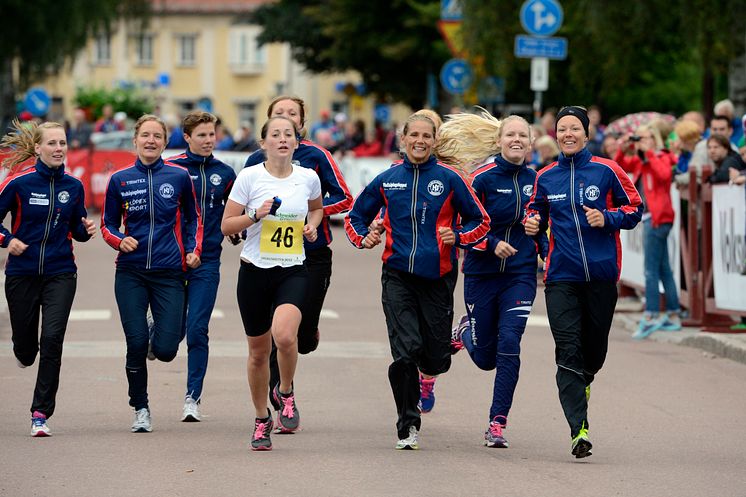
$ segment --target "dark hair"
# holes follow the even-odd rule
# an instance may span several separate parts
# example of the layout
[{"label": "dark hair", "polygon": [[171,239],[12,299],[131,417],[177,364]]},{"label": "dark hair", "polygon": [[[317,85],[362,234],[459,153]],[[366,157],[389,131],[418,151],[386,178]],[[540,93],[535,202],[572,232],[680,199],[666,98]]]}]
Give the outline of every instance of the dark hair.
[{"label": "dark hair", "polygon": [[296,139],[298,140],[297,136],[298,132],[296,124],[293,120],[288,117],[284,116],[272,116],[265,122],[261,129],[260,134],[261,139],[263,140],[267,137],[268,127],[272,121],[280,119],[288,121],[293,127],[295,131]]},{"label": "dark hair", "polygon": [[304,100],[300,98],[295,96],[285,95],[281,95],[274,98],[270,103],[268,107],[267,114],[268,118],[272,117],[272,113],[275,105],[279,102],[285,100],[290,100],[296,103],[300,107],[301,129],[305,124],[305,105]]},{"label": "dark hair", "polygon": [[727,150],[730,150],[730,140],[726,136],[718,134],[712,134],[707,140],[707,145],[712,141],[716,142],[720,145]]},{"label": "dark hair", "polygon": [[716,115],[711,118],[710,123],[714,121],[725,121],[729,129],[732,128],[732,123],[729,117],[722,115]]},{"label": "dark hair", "polygon": [[213,123],[213,124],[217,125],[218,118],[211,113],[200,110],[195,110],[188,113],[182,121],[182,127],[183,133],[190,136],[196,127],[201,124]]}]

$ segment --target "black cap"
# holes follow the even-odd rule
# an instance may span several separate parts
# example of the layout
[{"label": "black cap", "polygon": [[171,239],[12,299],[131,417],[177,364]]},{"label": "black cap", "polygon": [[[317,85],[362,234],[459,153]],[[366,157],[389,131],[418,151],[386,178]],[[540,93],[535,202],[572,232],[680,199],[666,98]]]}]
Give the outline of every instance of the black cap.
[{"label": "black cap", "polygon": [[560,119],[565,116],[570,115],[574,116],[580,120],[585,132],[586,137],[589,137],[589,120],[587,112],[584,108],[577,106],[566,106],[561,109],[558,113],[556,117],[555,126],[555,134],[557,129],[557,125]]}]

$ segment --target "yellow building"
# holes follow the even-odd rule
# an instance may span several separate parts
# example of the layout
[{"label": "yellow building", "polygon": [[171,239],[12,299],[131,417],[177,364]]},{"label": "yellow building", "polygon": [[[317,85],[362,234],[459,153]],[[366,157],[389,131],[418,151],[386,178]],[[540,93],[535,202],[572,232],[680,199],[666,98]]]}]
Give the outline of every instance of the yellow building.
[{"label": "yellow building", "polygon": [[[139,22],[121,20],[112,30],[111,35],[102,34],[92,39],[74,62],[71,70],[39,84],[53,97],[53,104],[49,118],[70,118],[74,107],[74,94],[78,86],[111,88],[124,85],[141,88],[154,97],[161,115],[177,117],[196,107],[206,108],[219,115],[230,130],[235,130],[239,124],[249,122],[255,129],[263,123],[267,105],[277,94],[293,94],[305,99],[307,127],[317,118],[322,109],[347,113],[351,120],[362,119],[369,128],[374,120],[374,102],[372,98],[349,95],[349,90],[361,82],[358,74],[314,75],[307,72],[292,59],[289,44],[270,44],[259,47],[256,40],[261,28],[246,21],[248,13],[268,0],[153,0],[153,14],[144,32]],[[404,106],[391,106],[391,119],[401,122],[408,112]]]}]

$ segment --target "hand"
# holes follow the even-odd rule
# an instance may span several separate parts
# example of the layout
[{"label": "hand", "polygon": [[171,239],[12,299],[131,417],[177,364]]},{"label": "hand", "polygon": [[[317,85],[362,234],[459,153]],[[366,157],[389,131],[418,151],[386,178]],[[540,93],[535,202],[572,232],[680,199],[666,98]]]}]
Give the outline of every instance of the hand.
[{"label": "hand", "polygon": [[366,236],[363,240],[363,247],[367,249],[371,249],[381,243],[382,239],[381,233],[377,230],[371,230]]},{"label": "hand", "polygon": [[96,233],[96,227],[94,222],[84,217],[80,219],[85,227],[87,234],[88,234],[92,237],[94,237]]},{"label": "hand", "polygon": [[455,233],[451,228],[445,227],[440,227],[438,230],[440,236],[443,243],[450,246],[454,245],[456,241],[456,237]]},{"label": "hand", "polygon": [[17,238],[13,238],[9,243],[8,248],[10,254],[14,256],[20,256],[28,247],[28,245],[24,243]]},{"label": "hand", "polygon": [[264,201],[260,207],[256,211],[256,217],[258,221],[265,217],[268,216],[273,204],[273,197]]},{"label": "hand", "polygon": [[599,228],[604,227],[605,223],[605,219],[603,214],[600,210],[590,208],[586,206],[583,206],[586,216],[588,223],[591,227],[595,227]]},{"label": "hand", "polygon": [[241,241],[241,234],[239,233],[235,233],[237,234],[228,235],[228,238],[231,244],[235,246],[236,245],[238,245]]},{"label": "hand", "polygon": [[524,228],[525,232],[528,236],[533,236],[539,233],[539,227],[541,219],[540,215],[536,215],[531,217],[526,220],[524,224]]},{"label": "hand", "polygon": [[369,227],[369,231],[376,231],[380,233],[384,233],[385,229],[383,225],[383,220],[379,218],[377,218],[372,221]]},{"label": "hand", "polygon": [[732,182],[736,183],[736,182],[740,175],[740,171],[732,167],[729,167],[729,180]]},{"label": "hand", "polygon": [[194,253],[192,252],[193,253],[188,253],[186,256],[186,264],[189,268],[194,269],[198,268],[200,266],[201,262],[200,257]]},{"label": "hand", "polygon": [[126,236],[125,238],[120,241],[119,250],[124,253],[128,253],[132,252],[137,249],[138,245],[138,241],[134,238],[130,236]]},{"label": "hand", "polygon": [[303,236],[310,242],[315,242],[317,238],[317,228],[314,226],[310,224],[306,224],[303,229]]},{"label": "hand", "polygon": [[505,259],[516,254],[517,254],[517,250],[512,246],[508,243],[504,241],[499,241],[494,251],[495,255],[501,259]]}]

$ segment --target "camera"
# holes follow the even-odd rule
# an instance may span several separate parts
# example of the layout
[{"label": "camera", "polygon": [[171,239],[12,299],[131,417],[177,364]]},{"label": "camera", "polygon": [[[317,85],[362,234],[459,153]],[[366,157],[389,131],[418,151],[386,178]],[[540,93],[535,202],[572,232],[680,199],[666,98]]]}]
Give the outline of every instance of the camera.
[{"label": "camera", "polygon": [[637,135],[633,135],[629,137],[629,141],[634,142],[639,142],[641,139],[641,137]]}]

